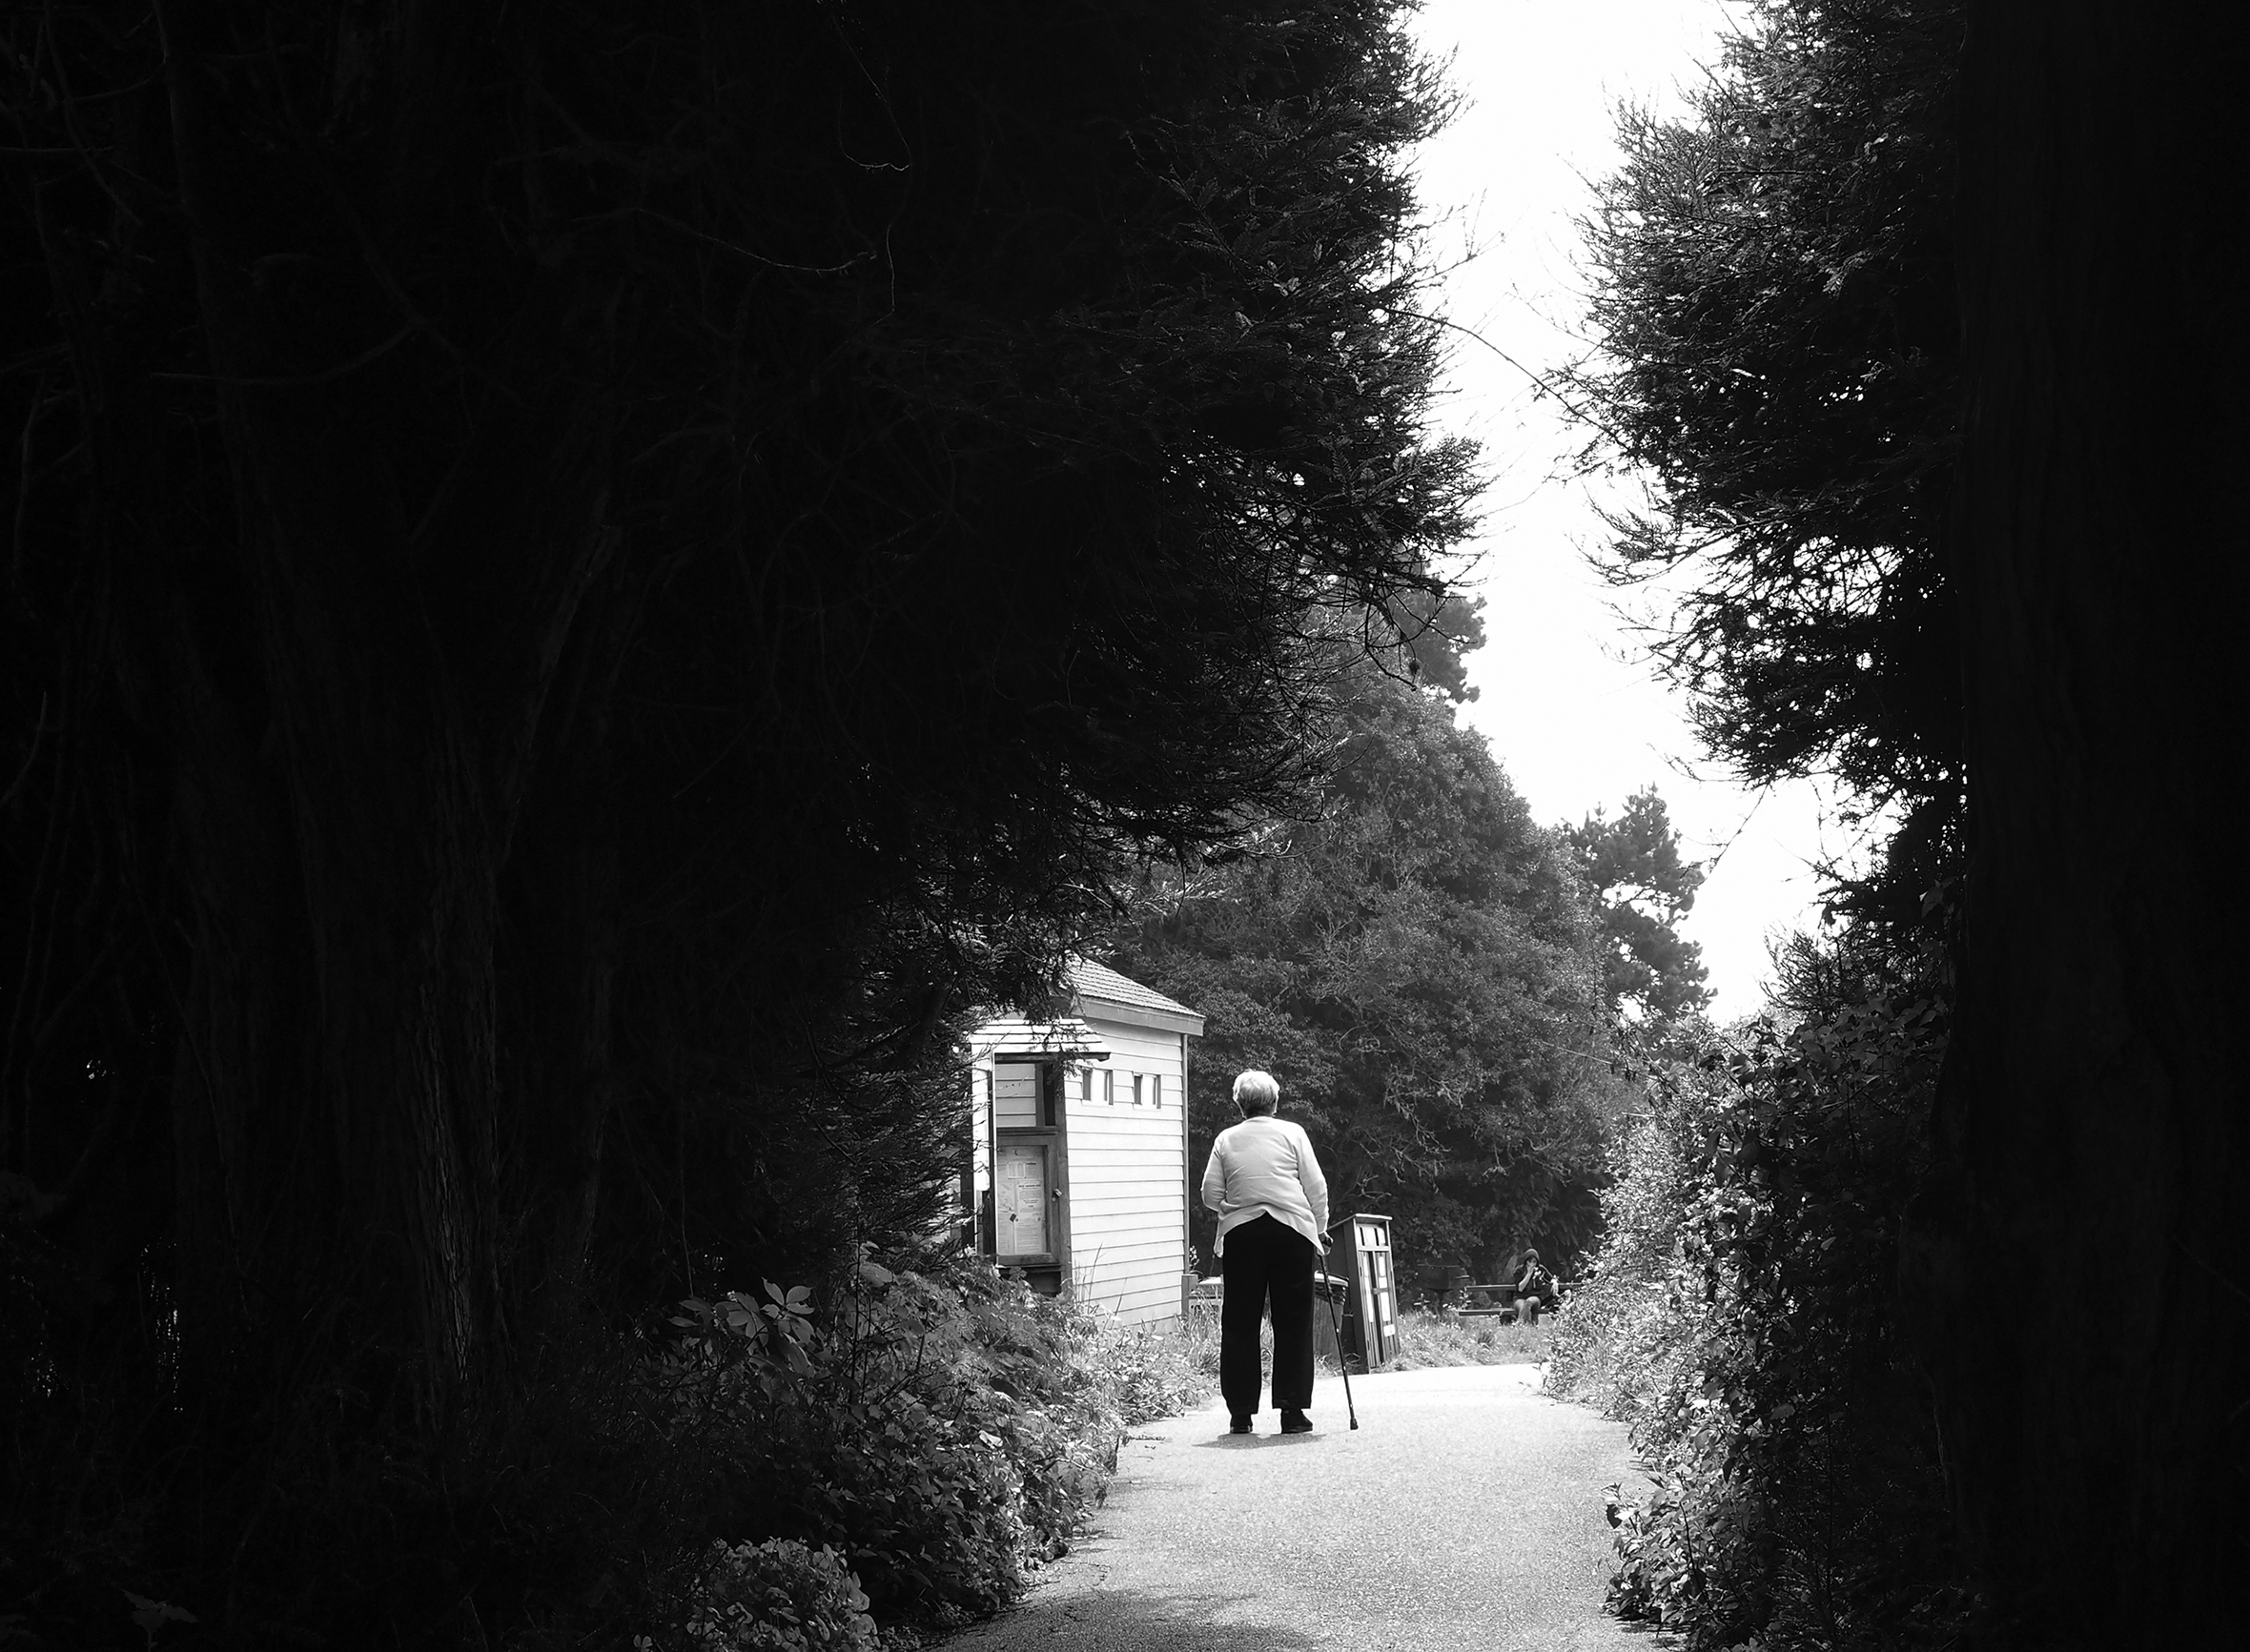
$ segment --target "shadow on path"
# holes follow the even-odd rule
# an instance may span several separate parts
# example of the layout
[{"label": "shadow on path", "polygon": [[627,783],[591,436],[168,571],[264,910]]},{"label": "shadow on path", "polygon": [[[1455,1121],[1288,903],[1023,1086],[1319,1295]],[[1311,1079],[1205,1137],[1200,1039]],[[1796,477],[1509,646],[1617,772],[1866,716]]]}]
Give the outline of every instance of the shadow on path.
[{"label": "shadow on path", "polygon": [[1000,1620],[967,1630],[942,1642],[946,1652],[970,1652],[988,1644],[1018,1648],[1050,1645],[1057,1652],[1208,1652],[1220,1645],[1228,1652],[1309,1652],[1327,1643],[1290,1627],[1225,1620],[1238,1598],[1187,1596],[1170,1597],[1101,1591],[1065,1597],[1036,1594]]},{"label": "shadow on path", "polygon": [[1299,1447],[1317,1444],[1321,1438],[1320,1432],[1289,1435],[1273,1434],[1242,1436],[1222,1434],[1215,1438],[1187,1442],[1198,1449],[1233,1450],[1237,1451]]}]

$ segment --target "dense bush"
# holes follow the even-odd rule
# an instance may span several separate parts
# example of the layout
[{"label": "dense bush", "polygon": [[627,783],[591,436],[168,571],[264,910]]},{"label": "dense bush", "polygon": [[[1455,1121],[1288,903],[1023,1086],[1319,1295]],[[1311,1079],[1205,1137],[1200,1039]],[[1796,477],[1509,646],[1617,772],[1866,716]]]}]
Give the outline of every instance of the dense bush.
[{"label": "dense bush", "polygon": [[1670,1306],[1681,1240],[1676,1203],[1688,1184],[1668,1119],[1659,1109],[1673,1095],[1662,1083],[1678,1074],[1652,1071],[1652,1106],[1625,1126],[1608,1150],[1611,1177],[1600,1195],[1606,1225],[1603,1243],[1584,1276],[1567,1290],[1562,1311],[1549,1319],[1555,1386],[1616,1417],[1637,1421],[1665,1377],[1679,1342]]},{"label": "dense bush", "polygon": [[1115,1342],[1094,1316],[970,1262],[929,1273],[891,1270],[867,1259],[849,1281],[817,1298],[803,1287],[688,1302],[672,1323],[680,1334],[656,1364],[656,1387],[677,1424],[743,1488],[726,1539],[788,1538],[833,1548],[849,1565],[878,1617],[950,1625],[996,1612],[1023,1590],[1027,1570],[1062,1552],[1076,1521],[1100,1494],[1124,1431],[1120,1396],[1136,1388],[1136,1361],[1097,1356]]},{"label": "dense bush", "polygon": [[1628,1419],[1655,1480],[1647,1495],[1613,1501],[1621,1560],[1610,1605],[1678,1634],[1690,1652],[1758,1642],[1770,1650],[1936,1644],[1958,1627],[1965,1605],[1925,1388],[1903,1351],[1895,1257],[1899,1219],[1918,1170],[1947,1010],[1939,993],[1870,966],[1847,945],[1822,951],[1800,946],[1776,1011],[1731,1033],[1695,1039],[1651,1069],[1647,1113],[1619,1140],[1605,1205],[1610,1232],[1594,1267],[1565,1302],[1555,1333],[1553,1387]]},{"label": "dense bush", "polygon": [[[402,1601],[403,1644],[488,1648],[778,1646],[856,1645],[818,1640],[806,1611],[847,1638],[853,1611],[880,1620],[891,1644],[913,1644],[912,1626],[945,1628],[1005,1607],[1101,1495],[1125,1426],[1197,1401],[1206,1387],[1184,1339],[1164,1330],[1126,1329],[1071,1301],[1043,1297],[973,1259],[927,1259],[895,1272],[866,1261],[848,1279],[693,1300],[640,1336],[553,1344],[522,1372],[506,1427],[438,1446],[391,1433],[356,1440],[332,1432],[354,1397],[327,1395],[327,1444],[310,1414],[267,1491],[275,1554],[298,1567],[294,1580],[244,1569],[243,1583],[275,1603],[248,1634],[219,1633],[209,1601],[180,1575],[132,1561],[145,1510],[92,1496],[48,1542],[71,1566],[14,1627],[27,1645],[143,1647],[124,1589],[201,1621],[171,1620],[163,1644],[356,1644],[332,1603],[385,1594]],[[61,1431],[39,1446],[60,1460],[85,1437]],[[0,1579],[21,1576],[24,1550],[0,1547]]]},{"label": "dense bush", "polygon": [[839,1555],[831,1548],[812,1549],[794,1540],[773,1540],[758,1544],[714,1544],[695,1591],[695,1604],[686,1627],[689,1642],[711,1652],[877,1652],[880,1643],[866,1596]]}]

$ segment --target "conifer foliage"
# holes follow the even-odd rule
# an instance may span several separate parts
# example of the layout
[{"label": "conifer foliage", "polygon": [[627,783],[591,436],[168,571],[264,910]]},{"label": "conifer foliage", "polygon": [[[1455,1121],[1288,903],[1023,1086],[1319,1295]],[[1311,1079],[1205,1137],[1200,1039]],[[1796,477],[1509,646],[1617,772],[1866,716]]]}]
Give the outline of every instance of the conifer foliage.
[{"label": "conifer foliage", "polygon": [[1630,1417],[1658,1483],[1612,1507],[1622,1555],[1611,1603],[1699,1649],[1956,1645],[1978,1611],[1971,1557],[1945,1527],[1945,1460],[1910,1340],[1925,1307],[1900,1292],[1901,1233],[1909,1198],[1933,1161],[1928,1129],[1956,996],[1949,945],[1963,858],[1964,771],[1957,610],[1945,544],[1959,438],[1960,375],[1953,220],[1953,83],[1963,23],[1953,0],[1762,0],[1683,120],[1625,115],[1626,163],[1587,229],[1604,355],[1578,377],[1607,427],[1608,452],[1649,479],[1650,508],[1619,520],[1606,566],[1620,583],[1667,574],[1685,595],[1656,651],[1695,701],[1707,745],[1753,780],[1825,774],[1884,836],[1880,860],[1837,891],[1832,930],[1786,945],[1768,1013],[1722,1034],[1688,1026],[1653,1044],[1645,1110],[1619,1137],[1604,1247],[1558,1326],[1556,1382]]},{"label": "conifer foliage", "polygon": [[1945,518],[1953,498],[1960,376],[1952,212],[1953,80],[1962,25],[1957,0],[1762,0],[1683,120],[1626,110],[1619,130],[1626,159],[1585,227],[1599,352],[1574,377],[1605,431],[1593,454],[1628,464],[1649,483],[1648,508],[1621,517],[1605,566],[1621,585],[1670,573],[1681,602],[1652,642],[1674,680],[1692,694],[1708,746],[1753,780],[1831,774],[1859,812],[1888,811],[1888,855],[1851,902],[1886,924],[1912,926],[1925,892],[1958,867],[1963,784],[1955,599],[1944,574]]},{"label": "conifer foliage", "polygon": [[1638,1020],[1664,1023],[1699,1011],[1710,1001],[1699,944],[1681,938],[1677,927],[1691,909],[1705,876],[1704,867],[1681,859],[1678,834],[1660,795],[1649,786],[1632,796],[1613,822],[1600,809],[1564,836],[1579,855],[1609,950],[1604,964],[1604,986],[1611,1010],[1627,1012]]}]

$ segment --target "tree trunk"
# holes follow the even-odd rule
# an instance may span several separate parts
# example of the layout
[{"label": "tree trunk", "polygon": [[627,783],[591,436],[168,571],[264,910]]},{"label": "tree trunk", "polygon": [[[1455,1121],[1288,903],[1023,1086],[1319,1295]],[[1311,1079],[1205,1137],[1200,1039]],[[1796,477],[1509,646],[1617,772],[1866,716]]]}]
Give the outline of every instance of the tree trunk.
[{"label": "tree trunk", "polygon": [[[430,177],[432,155],[476,173],[449,141],[469,133],[445,22],[402,30],[395,71],[419,92],[384,135],[382,171],[347,191],[318,136],[291,127],[296,112],[225,35],[223,13],[161,7],[181,201],[192,229],[197,293],[233,469],[239,546],[223,593],[182,602],[183,616],[238,605],[225,635],[203,622],[184,646],[205,677],[254,681],[256,728],[222,765],[214,740],[183,739],[187,794],[240,804],[181,810],[182,840],[206,889],[188,1078],[182,1085],[183,1228],[230,1238],[232,1268],[269,1286],[314,1261],[366,1348],[391,1357],[425,1410],[441,1416],[473,1399],[489,1370],[501,1294],[495,955],[501,882],[549,685],[576,610],[605,551],[600,436],[586,398],[550,381],[572,365],[566,329],[522,261],[458,248],[444,273],[489,303],[504,295],[504,344],[473,360],[400,290],[389,270],[420,255],[421,215],[460,210]],[[306,1021],[285,1022],[286,995],[252,991],[248,970],[291,975]],[[230,829],[254,791],[279,800],[269,830]],[[261,1050],[275,1071],[215,1058],[228,1049]]]},{"label": "tree trunk", "polygon": [[579,1317],[602,1191],[602,1168],[608,1127],[621,1090],[611,1025],[619,957],[618,782],[612,758],[614,699],[642,593],[629,581],[612,577],[600,586],[565,654],[540,755],[538,778],[510,863],[503,973],[508,979],[506,1018],[522,1045],[510,1075],[515,1114],[508,1133],[522,1158],[522,1183],[508,1191],[532,1240],[519,1283],[536,1322],[550,1333],[563,1330]]},{"label": "tree trunk", "polygon": [[1961,223],[1968,385],[1961,548],[1972,834],[1957,1030],[1939,1089],[1937,1165],[1918,1195],[1906,1236],[1906,1288],[1928,1307],[1923,1347],[1966,1535],[2018,1644],[2158,1648],[2240,1642],[2240,1581],[2250,1571],[2241,1489],[2250,1458],[2250,892],[2238,871],[2240,767],[2250,727],[2240,628],[2250,594],[2242,503],[2250,337],[2244,324],[2246,173],[2239,100],[2250,61],[2241,9],[2169,4],[2123,10],[2077,0],[1989,0],[1974,8],[1965,71]]}]

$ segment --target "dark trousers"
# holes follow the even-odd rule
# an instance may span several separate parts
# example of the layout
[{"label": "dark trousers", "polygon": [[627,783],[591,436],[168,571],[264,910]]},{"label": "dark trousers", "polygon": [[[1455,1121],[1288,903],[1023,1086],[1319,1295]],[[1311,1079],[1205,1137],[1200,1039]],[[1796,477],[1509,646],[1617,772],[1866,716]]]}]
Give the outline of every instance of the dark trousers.
[{"label": "dark trousers", "polygon": [[1272,1402],[1275,1408],[1304,1410],[1311,1405],[1314,1378],[1313,1315],[1315,1247],[1291,1228],[1263,1214],[1227,1233],[1220,1263],[1223,1281],[1220,1376],[1222,1395],[1231,1416],[1243,1417],[1257,1413],[1260,1380],[1260,1321],[1270,1308],[1275,1336]]}]

